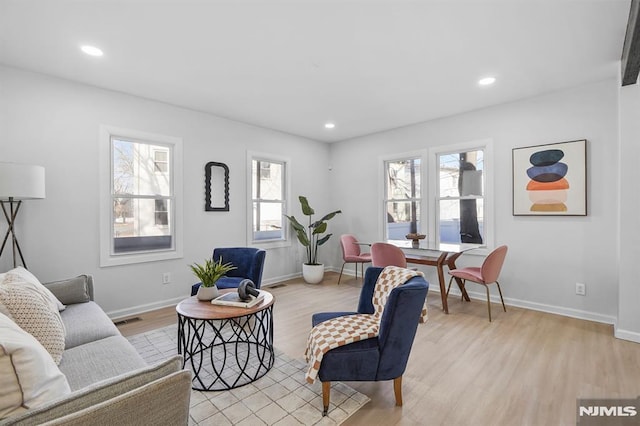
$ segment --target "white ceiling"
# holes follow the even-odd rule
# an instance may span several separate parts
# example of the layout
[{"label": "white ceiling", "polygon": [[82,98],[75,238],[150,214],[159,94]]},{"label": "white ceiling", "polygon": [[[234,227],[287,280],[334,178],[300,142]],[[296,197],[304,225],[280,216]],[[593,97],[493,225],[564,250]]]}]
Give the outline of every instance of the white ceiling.
[{"label": "white ceiling", "polygon": [[[253,0],[0,0],[0,63],[173,104],[317,140],[333,142],[617,76],[629,8],[631,0],[445,0],[438,1],[370,0]],[[78,49],[81,44],[94,44],[106,52],[102,58],[87,57]],[[476,80],[492,74],[499,80],[492,87],[479,87]],[[330,119],[337,127],[326,131],[323,124]]]}]

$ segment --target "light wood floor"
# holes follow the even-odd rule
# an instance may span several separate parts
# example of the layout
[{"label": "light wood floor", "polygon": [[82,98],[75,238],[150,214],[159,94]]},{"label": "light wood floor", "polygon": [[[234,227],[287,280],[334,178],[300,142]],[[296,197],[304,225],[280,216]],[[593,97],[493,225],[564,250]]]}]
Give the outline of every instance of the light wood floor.
[{"label": "light wood floor", "polygon": [[[403,382],[404,407],[395,407],[392,382],[347,382],[351,386],[370,397],[371,401],[347,421],[345,425],[576,425],[576,398],[637,398],[640,394],[640,344],[614,339],[612,326],[506,306],[508,311],[504,313],[497,304],[492,305],[493,323],[488,322],[485,303],[475,300],[463,303],[452,296],[449,301],[450,315],[442,313],[439,293],[429,294],[429,321],[419,327]],[[308,285],[299,280],[289,280],[282,286],[266,288],[276,297],[274,312],[274,345],[292,357],[302,358],[313,312],[355,310],[362,281],[349,276],[338,286],[336,273],[327,273],[324,282],[318,285]],[[174,308],[166,308],[138,316],[143,320],[119,326],[123,335],[131,335],[178,322]],[[508,283],[503,283],[503,291],[508,294]]]}]

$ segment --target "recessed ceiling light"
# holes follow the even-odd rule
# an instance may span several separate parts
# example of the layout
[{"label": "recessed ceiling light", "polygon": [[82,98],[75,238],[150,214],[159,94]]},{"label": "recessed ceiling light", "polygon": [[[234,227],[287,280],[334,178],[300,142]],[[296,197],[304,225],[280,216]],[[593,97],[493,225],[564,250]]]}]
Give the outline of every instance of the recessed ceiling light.
[{"label": "recessed ceiling light", "polygon": [[327,129],[331,129],[335,128],[335,124],[331,122],[326,122],[328,123],[325,123],[324,127]]},{"label": "recessed ceiling light", "polygon": [[83,45],[82,47],[81,45],[81,50],[86,54],[92,56],[98,57],[103,56],[103,51],[100,49],[94,46],[88,45]]},{"label": "recessed ceiling light", "polygon": [[478,81],[478,84],[482,86],[486,86],[491,85],[495,83],[496,79],[495,77],[485,77],[487,78],[483,78]]}]

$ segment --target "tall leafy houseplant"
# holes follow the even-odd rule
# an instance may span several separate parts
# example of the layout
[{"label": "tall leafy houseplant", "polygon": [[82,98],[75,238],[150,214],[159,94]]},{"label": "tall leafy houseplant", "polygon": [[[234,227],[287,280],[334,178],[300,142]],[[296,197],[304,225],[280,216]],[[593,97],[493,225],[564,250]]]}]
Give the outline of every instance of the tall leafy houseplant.
[{"label": "tall leafy houseplant", "polygon": [[341,213],[341,210],[337,210],[326,215],[317,221],[313,221],[312,217],[315,213],[314,209],[310,207],[307,198],[303,196],[298,196],[304,216],[308,216],[308,226],[305,228],[293,215],[289,216],[285,215],[292,225],[297,235],[299,242],[306,248],[307,258],[306,265],[320,265],[317,261],[318,248],[329,240],[332,234],[323,235],[327,229],[327,221],[331,219],[337,214]]}]

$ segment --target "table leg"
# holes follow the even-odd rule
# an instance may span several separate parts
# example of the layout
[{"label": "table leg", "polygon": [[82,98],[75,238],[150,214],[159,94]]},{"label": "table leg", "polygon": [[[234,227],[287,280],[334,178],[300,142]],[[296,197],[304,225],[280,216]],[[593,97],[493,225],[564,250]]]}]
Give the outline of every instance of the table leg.
[{"label": "table leg", "polygon": [[438,257],[436,266],[438,275],[440,290],[442,304],[445,314],[448,314],[448,305],[446,293],[445,282],[443,267],[448,253],[444,252]]}]

